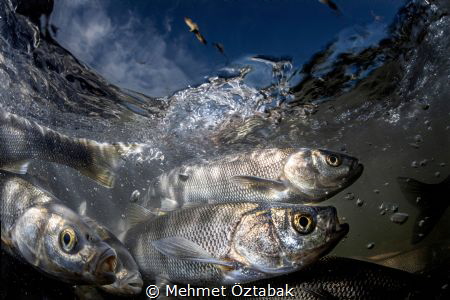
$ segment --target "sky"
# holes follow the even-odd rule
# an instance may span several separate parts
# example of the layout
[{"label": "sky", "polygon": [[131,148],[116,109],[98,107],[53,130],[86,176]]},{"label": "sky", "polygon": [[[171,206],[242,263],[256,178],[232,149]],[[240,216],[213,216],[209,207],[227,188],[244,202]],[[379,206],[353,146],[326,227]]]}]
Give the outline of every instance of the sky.
[{"label": "sky", "polygon": [[[294,66],[301,66],[315,53],[330,43],[340,39],[339,47],[345,49],[350,47],[348,43],[376,42],[383,37],[383,32],[394,19],[395,14],[405,1],[397,0],[334,0],[342,12],[338,13],[316,0],[137,0],[55,0],[55,8],[49,21],[58,28],[55,39],[70,52],[113,84],[152,96],[167,96],[178,90],[204,82],[206,78],[216,75],[223,68],[250,65],[256,69],[263,68],[248,59],[254,55],[287,56],[292,57]],[[200,43],[184,22],[184,17],[188,17],[198,24],[200,31],[207,41],[207,46]],[[226,57],[213,46],[214,42],[223,44]],[[357,39],[349,38],[349,34],[358,35]]]}]

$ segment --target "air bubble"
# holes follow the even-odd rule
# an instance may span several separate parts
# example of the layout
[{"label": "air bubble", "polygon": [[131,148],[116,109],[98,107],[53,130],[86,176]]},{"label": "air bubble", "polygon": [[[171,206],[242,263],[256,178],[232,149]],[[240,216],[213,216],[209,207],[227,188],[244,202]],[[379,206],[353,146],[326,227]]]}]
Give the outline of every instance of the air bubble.
[{"label": "air bubble", "polygon": [[413,161],[411,164],[411,167],[416,168],[418,167],[418,165],[417,161]]},{"label": "air bubble", "polygon": [[421,161],[420,160],[420,164],[419,162],[420,166],[424,167],[425,165],[426,167],[426,165],[428,161],[429,160],[425,159]]},{"label": "air bubble", "polygon": [[397,204],[391,204],[390,211],[394,213],[398,211],[399,205]]},{"label": "air bubble", "polygon": [[375,243],[371,242],[372,243],[368,243],[366,246],[367,249],[373,249],[375,245]]},{"label": "air bubble", "polygon": [[137,202],[140,196],[140,192],[138,190],[134,190],[131,195],[130,198],[130,202]]},{"label": "air bubble", "polygon": [[434,175],[436,177],[440,177],[441,173],[439,172],[435,172]]},{"label": "air bubble", "polygon": [[423,139],[421,135],[417,135],[414,137],[414,141],[418,143],[424,142],[423,141]]},{"label": "air bubble", "polygon": [[390,219],[393,223],[400,224],[404,224],[407,220],[409,216],[408,214],[404,213],[397,212],[393,214]]},{"label": "air bubble", "polygon": [[373,191],[375,194],[379,194],[380,192],[378,189],[374,189]]},{"label": "air bubble", "polygon": [[355,195],[352,193],[346,193],[346,195],[344,197],[345,200],[351,200],[355,199]]},{"label": "air bubble", "polygon": [[359,208],[360,207],[364,204],[364,201],[359,198],[358,198],[356,202],[356,204]]},{"label": "air bubble", "polygon": [[442,162],[444,163],[440,163],[440,167],[445,167],[446,165],[446,163]]}]

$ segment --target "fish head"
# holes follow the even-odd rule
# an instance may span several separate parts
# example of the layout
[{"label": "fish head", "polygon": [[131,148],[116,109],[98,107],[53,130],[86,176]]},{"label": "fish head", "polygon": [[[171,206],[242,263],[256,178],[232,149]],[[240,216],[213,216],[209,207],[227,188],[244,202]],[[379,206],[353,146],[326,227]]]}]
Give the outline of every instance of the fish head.
[{"label": "fish head", "polygon": [[142,291],[143,281],[138,266],[132,256],[120,240],[104,226],[98,223],[97,221],[86,216],[83,216],[82,219],[99,237],[102,240],[112,247],[115,251],[117,255],[117,264],[115,270],[115,281],[111,284],[107,285],[103,285],[99,288],[111,294],[125,296],[138,294]]},{"label": "fish head", "polygon": [[142,277],[139,271],[139,268],[134,259],[128,251],[123,244],[118,245],[119,241],[118,243],[109,243],[116,251],[118,259],[117,266],[115,272],[116,278],[115,282],[109,285],[105,285],[101,287],[104,290],[111,294],[127,296],[125,295],[135,295],[140,293],[142,289],[143,283]]},{"label": "fish head", "polygon": [[306,195],[307,199],[318,202],[329,198],[350,185],[358,179],[363,170],[363,165],[359,163],[358,159],[344,154],[320,149],[309,149],[303,148],[290,155],[284,166],[283,173],[283,177],[287,182],[290,188],[295,192]]},{"label": "fish head", "polygon": [[316,261],[334,248],[337,244],[348,232],[349,228],[348,224],[339,224],[335,207],[328,207],[280,204],[280,205],[248,214],[242,219],[235,233],[233,245],[234,259],[252,269],[265,273],[265,277],[275,276],[272,274],[281,274],[295,271]]},{"label": "fish head", "polygon": [[103,242],[93,230],[82,220],[80,216],[65,206],[55,203],[34,208],[26,212],[14,228],[14,240],[21,254],[28,262],[49,275],[70,283],[91,284],[109,284],[115,281],[115,271],[117,260],[116,252],[107,243]]}]

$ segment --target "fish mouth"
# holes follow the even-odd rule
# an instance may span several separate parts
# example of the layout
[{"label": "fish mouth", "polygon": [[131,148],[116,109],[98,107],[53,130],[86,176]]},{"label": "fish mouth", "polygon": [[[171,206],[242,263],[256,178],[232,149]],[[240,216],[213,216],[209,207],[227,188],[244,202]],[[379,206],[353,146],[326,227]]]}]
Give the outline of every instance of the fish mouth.
[{"label": "fish mouth", "polygon": [[350,228],[348,223],[341,223],[343,224],[338,223],[331,229],[331,233],[333,237],[333,239],[339,241],[348,234]]},{"label": "fish mouth", "polygon": [[117,257],[116,252],[111,248],[109,248],[100,254],[98,258],[94,275],[98,284],[104,285],[105,284],[110,284],[116,281],[115,271],[117,264]]},{"label": "fish mouth", "polygon": [[336,208],[332,207],[332,211],[326,227],[330,235],[330,239],[331,243],[335,245],[333,247],[343,238],[348,234],[349,230],[349,224],[347,223],[340,223],[338,217],[337,211]]},{"label": "fish mouth", "polygon": [[139,272],[135,272],[121,279],[117,275],[117,280],[113,284],[101,286],[101,288],[106,291],[112,294],[115,294],[123,296],[127,296],[139,294],[142,290],[143,284],[144,284],[141,276]]},{"label": "fish mouth", "polygon": [[129,295],[130,294],[138,294],[141,292],[143,284],[143,281],[140,274],[139,273],[135,273],[126,280],[126,286],[125,288]]},{"label": "fish mouth", "polygon": [[362,174],[364,169],[364,165],[360,163],[359,164],[357,160],[353,162],[350,169],[351,169],[350,173],[349,174],[347,178],[346,176],[346,181],[344,178],[344,182],[339,186],[340,190],[344,189],[353,184]]}]

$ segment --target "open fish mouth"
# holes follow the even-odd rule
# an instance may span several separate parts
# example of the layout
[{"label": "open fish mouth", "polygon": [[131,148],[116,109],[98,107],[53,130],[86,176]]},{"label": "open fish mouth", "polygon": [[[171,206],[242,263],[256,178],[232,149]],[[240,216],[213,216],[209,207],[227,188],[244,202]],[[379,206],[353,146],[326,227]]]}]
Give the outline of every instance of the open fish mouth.
[{"label": "open fish mouth", "polygon": [[342,181],[344,181],[343,183],[339,185],[340,189],[341,190],[351,185],[362,175],[364,168],[363,164],[362,164],[357,161],[356,161],[352,163],[350,174]]},{"label": "open fish mouth", "polygon": [[95,272],[94,272],[96,280],[98,281],[98,284],[111,284],[116,280],[115,271],[117,264],[117,258],[116,254],[114,250],[108,247],[103,253],[99,255],[96,266]]},{"label": "open fish mouth", "polygon": [[333,206],[332,215],[329,220],[327,226],[327,231],[330,233],[331,237],[331,241],[339,242],[343,237],[348,234],[349,230],[349,224],[345,223],[340,223],[337,215],[337,211]]},{"label": "open fish mouth", "polygon": [[129,294],[137,294],[141,292],[143,284],[143,281],[139,273],[137,273],[127,278],[126,283],[126,290],[128,293]]},{"label": "open fish mouth", "polygon": [[348,223],[344,223],[340,224],[338,223],[333,227],[332,232],[334,239],[340,240],[341,239],[346,235],[348,234],[349,230],[349,225]]}]

